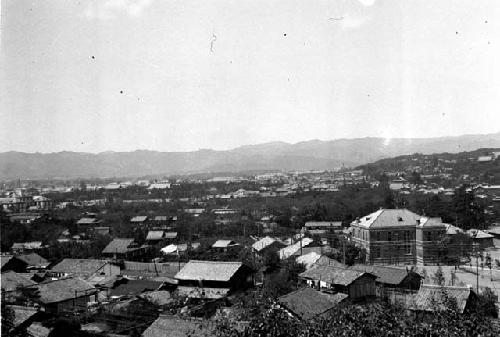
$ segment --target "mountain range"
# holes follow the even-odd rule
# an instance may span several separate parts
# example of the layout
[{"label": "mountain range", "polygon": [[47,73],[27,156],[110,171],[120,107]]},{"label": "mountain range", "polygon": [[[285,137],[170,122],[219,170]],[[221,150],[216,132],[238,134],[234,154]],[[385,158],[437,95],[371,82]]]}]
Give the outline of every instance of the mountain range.
[{"label": "mountain range", "polygon": [[128,152],[104,152],[95,154],[79,152],[38,153],[10,152],[0,153],[0,180],[17,179],[78,178],[135,177],[153,175],[165,175],[216,172],[235,172],[257,170],[294,170],[331,169],[343,166],[356,166],[372,162],[384,158],[407,154],[418,153],[428,154],[446,152],[455,153],[483,148],[500,147],[500,132],[492,134],[455,136],[431,138],[396,138],[388,139],[373,137],[333,140],[329,141],[313,140],[292,144],[284,142],[274,142],[255,145],[247,145],[226,151],[202,150],[187,152],[163,152],[144,150]]}]

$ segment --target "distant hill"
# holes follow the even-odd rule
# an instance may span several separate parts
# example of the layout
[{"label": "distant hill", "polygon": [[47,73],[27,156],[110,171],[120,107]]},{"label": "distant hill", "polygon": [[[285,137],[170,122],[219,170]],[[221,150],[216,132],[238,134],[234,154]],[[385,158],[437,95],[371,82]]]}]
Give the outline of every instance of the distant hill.
[{"label": "distant hill", "polygon": [[484,135],[466,135],[454,137],[426,138],[412,139],[398,138],[389,140],[374,137],[326,141],[314,140],[293,144],[278,142],[244,146],[226,151],[203,150],[188,152],[164,152],[140,150],[131,152],[105,152],[96,154],[76,152],[38,153],[5,152],[0,154],[0,180],[23,178],[21,179],[96,177],[117,177],[198,173],[211,172],[235,172],[253,170],[294,170],[331,169],[342,166],[357,166],[384,158],[419,152],[426,154],[445,152],[455,153],[465,151],[470,151],[480,148],[491,148],[500,147],[500,133]]}]

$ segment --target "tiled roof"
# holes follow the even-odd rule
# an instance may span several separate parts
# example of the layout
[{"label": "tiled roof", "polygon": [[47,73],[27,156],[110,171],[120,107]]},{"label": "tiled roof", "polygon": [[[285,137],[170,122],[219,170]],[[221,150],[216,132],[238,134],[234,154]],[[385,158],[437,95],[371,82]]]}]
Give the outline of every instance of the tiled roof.
[{"label": "tiled roof", "polygon": [[322,256],[314,252],[311,252],[297,257],[296,262],[305,266],[306,269],[309,269],[313,264],[317,262],[317,260]]},{"label": "tiled roof", "polygon": [[447,309],[444,303],[446,297],[455,299],[459,310],[462,314],[466,306],[467,302],[473,291],[468,287],[458,287],[423,284],[414,298],[414,303],[409,305],[411,309],[425,311],[439,311]]},{"label": "tiled roof", "polygon": [[[321,265],[317,265],[299,275],[300,277],[309,279],[314,280],[320,280],[327,283],[332,284],[347,286],[363,275],[366,274],[371,275],[368,273],[362,272],[350,269],[345,269],[332,266]],[[374,279],[376,277],[372,275]]]},{"label": "tiled roof", "polygon": [[400,227],[404,226],[411,227],[415,227],[417,224],[417,220],[419,220],[423,217],[406,209],[382,209],[377,211],[359,219],[359,222],[355,221],[353,223],[366,228],[375,228],[396,227]]},{"label": "tiled roof", "polygon": [[91,259],[72,259],[68,258],[63,260],[56,265],[51,268],[52,271],[66,273],[75,275],[81,277],[88,277],[92,275],[109,263],[110,262],[105,260]]},{"label": "tiled roof", "polygon": [[243,265],[241,262],[230,262],[208,261],[203,261],[191,260],[176,274],[175,278],[181,280],[190,280],[223,281],[229,281],[233,276]]},{"label": "tiled roof", "polygon": [[213,325],[207,323],[207,322],[196,320],[186,320],[170,316],[159,316],[157,320],[143,332],[142,337],[162,337],[166,336],[173,337],[181,337],[190,336],[195,337],[200,336],[207,336],[212,335]]},{"label": "tiled roof", "polygon": [[79,278],[66,278],[55,281],[51,281],[46,283],[40,283],[35,287],[38,288],[40,295],[40,301],[47,304],[52,303],[68,300],[75,298],[75,291],[78,297],[86,296],[84,294],[90,295],[96,293],[97,291],[92,285],[85,281]]},{"label": "tiled roof", "polygon": [[[378,277],[376,281],[382,283],[395,286],[400,284],[408,275],[408,271],[406,269],[383,266],[353,265],[355,266],[350,267],[351,269],[363,272],[368,272]],[[418,276],[418,273],[414,273],[415,276]]]},{"label": "tiled roof", "polygon": [[37,308],[15,305],[6,306],[11,309],[14,313],[14,322],[13,322],[16,327],[22,324],[39,312]]},{"label": "tiled roof", "polygon": [[317,265],[322,265],[333,266],[343,268],[348,268],[347,266],[342,263],[337,261],[337,260],[330,258],[325,255],[323,255],[314,263]]},{"label": "tiled roof", "polygon": [[301,318],[307,320],[311,319],[326,312],[334,307],[349,296],[339,293],[335,294],[330,294],[315,290],[309,287],[306,287],[283,296],[277,300],[290,311]]},{"label": "tiled roof", "polygon": [[46,267],[51,263],[39,255],[35,253],[28,253],[30,254],[25,254],[15,255],[15,258],[24,262],[29,266],[36,267]]},{"label": "tiled roof", "polygon": [[153,291],[159,289],[162,283],[148,280],[124,280],[123,282],[111,290],[110,295],[114,296],[135,295],[140,294],[146,291]]},{"label": "tiled roof", "polygon": [[116,253],[125,253],[132,250],[134,249],[128,247],[134,242],[134,239],[130,238],[116,238],[107,245],[102,252],[103,253],[113,254]]},{"label": "tiled roof", "polygon": [[9,271],[1,274],[1,286],[2,290],[7,291],[12,291],[16,290],[17,286],[28,287],[26,286],[36,285],[36,282],[33,281],[13,271]]}]

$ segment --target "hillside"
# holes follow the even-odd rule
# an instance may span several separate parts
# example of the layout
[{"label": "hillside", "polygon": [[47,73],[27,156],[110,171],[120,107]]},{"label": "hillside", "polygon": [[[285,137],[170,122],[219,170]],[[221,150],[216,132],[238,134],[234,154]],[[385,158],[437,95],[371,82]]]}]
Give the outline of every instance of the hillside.
[{"label": "hillside", "polygon": [[408,139],[402,138],[387,140],[383,138],[371,138],[341,139],[329,141],[314,140],[292,144],[280,142],[244,146],[227,151],[201,150],[190,152],[164,152],[140,150],[131,152],[105,152],[96,154],[76,152],[38,153],[4,152],[0,154],[0,179],[54,178],[142,176],[160,174],[179,174],[213,172],[238,172],[244,170],[294,170],[331,169],[342,166],[357,166],[384,158],[419,152],[426,154],[446,152],[455,153],[483,148],[491,148],[500,147],[500,133],[485,135],[467,135],[451,137]]}]

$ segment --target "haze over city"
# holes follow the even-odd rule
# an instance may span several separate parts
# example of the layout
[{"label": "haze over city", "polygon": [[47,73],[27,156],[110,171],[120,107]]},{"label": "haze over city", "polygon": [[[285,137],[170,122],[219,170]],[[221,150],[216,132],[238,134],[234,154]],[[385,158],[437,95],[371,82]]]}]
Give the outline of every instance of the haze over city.
[{"label": "haze over city", "polygon": [[40,1],[8,0],[2,2],[0,129],[2,136],[0,151],[53,152],[66,150],[87,152],[149,150],[186,151],[208,148],[220,150],[272,141],[298,142],[314,139],[326,140],[372,136],[386,137],[429,137],[497,132],[500,119],[496,106],[500,83],[499,51],[500,11],[495,1],[319,1],[312,7],[308,1],[237,1],[188,1],[120,0],[92,1]]}]

